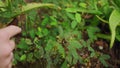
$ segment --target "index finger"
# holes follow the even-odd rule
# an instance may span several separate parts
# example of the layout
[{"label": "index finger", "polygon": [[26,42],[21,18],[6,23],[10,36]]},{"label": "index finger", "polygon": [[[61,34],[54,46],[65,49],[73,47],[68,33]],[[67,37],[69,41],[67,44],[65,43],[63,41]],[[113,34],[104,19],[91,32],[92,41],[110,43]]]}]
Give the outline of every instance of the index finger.
[{"label": "index finger", "polygon": [[2,38],[2,40],[8,40],[12,37],[21,32],[21,28],[20,28],[16,26],[12,25],[10,26],[9,26],[5,28],[0,29],[0,38]]}]

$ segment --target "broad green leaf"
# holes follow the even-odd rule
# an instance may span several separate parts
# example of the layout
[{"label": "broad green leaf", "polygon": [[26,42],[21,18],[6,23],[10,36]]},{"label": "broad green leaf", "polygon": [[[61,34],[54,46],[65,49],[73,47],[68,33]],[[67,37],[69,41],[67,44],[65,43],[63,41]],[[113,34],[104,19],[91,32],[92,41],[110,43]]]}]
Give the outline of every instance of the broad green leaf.
[{"label": "broad green leaf", "polygon": [[116,31],[116,27],[119,25],[120,21],[120,12],[116,10],[114,10],[111,15],[109,19],[109,24],[112,36],[111,34],[111,37],[110,48],[112,48],[115,40]]},{"label": "broad green leaf", "polygon": [[81,15],[78,13],[76,13],[75,16],[77,22],[80,23],[81,21]]}]

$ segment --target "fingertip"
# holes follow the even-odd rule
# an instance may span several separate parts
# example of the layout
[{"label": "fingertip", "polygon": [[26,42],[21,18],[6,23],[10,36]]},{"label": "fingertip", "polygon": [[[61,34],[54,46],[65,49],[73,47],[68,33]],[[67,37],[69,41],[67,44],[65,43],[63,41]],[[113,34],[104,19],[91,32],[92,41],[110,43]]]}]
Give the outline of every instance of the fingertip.
[{"label": "fingertip", "polygon": [[7,27],[17,31],[17,33],[20,33],[22,29],[19,27],[14,25],[11,25]]},{"label": "fingertip", "polygon": [[7,39],[8,39],[21,32],[21,28],[17,26],[11,25],[5,28],[0,29],[0,34],[2,38]]}]

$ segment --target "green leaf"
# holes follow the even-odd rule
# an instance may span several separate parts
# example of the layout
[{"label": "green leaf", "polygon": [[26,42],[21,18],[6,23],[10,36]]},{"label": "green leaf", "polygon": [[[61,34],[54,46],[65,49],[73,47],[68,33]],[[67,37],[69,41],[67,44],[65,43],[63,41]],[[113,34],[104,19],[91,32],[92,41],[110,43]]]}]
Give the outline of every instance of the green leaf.
[{"label": "green leaf", "polygon": [[63,47],[61,47],[63,46],[59,44],[59,43],[57,43],[58,51],[62,56],[62,58],[65,58],[65,51]]},{"label": "green leaf", "polygon": [[87,8],[87,4],[85,3],[79,3],[79,6],[85,8]]},{"label": "green leaf", "polygon": [[62,26],[58,26],[58,28],[59,36],[62,37],[64,36],[64,31]]},{"label": "green leaf", "polygon": [[39,37],[43,37],[42,30],[42,28],[40,27],[38,27],[36,33]]},{"label": "green leaf", "polygon": [[57,26],[58,23],[56,19],[52,16],[50,18],[51,20],[50,25],[55,26]]},{"label": "green leaf", "polygon": [[88,46],[88,50],[92,52],[94,52],[94,49],[90,46]]},{"label": "green leaf", "polygon": [[71,25],[71,29],[72,27],[73,29],[77,26],[78,22],[76,21],[72,21]]},{"label": "green leaf", "polygon": [[42,33],[43,33],[44,36],[48,35],[49,33],[48,29],[43,29]]},{"label": "green leaf", "polygon": [[116,7],[118,7],[120,10],[120,0],[111,0],[115,3]]},{"label": "green leaf", "polygon": [[20,42],[17,46],[18,48],[26,50],[27,49],[29,49],[29,46],[27,44],[25,39],[23,37],[20,41]]},{"label": "green leaf", "polygon": [[103,13],[97,10],[90,10],[78,8],[66,8],[66,11],[69,12],[73,13],[80,12],[88,13],[95,14],[101,14]]},{"label": "green leaf", "polygon": [[115,40],[116,30],[117,27],[120,22],[120,12],[116,10],[114,10],[110,16],[109,20],[109,24],[112,36],[111,34],[111,37],[110,48],[112,48]]},{"label": "green leaf", "polygon": [[76,13],[77,12],[77,8],[66,8],[65,10],[68,12],[72,12]]},{"label": "green leaf", "polygon": [[29,21],[32,23],[34,23],[34,22],[36,19],[37,14],[36,10],[31,10],[28,14]]},{"label": "green leaf", "polygon": [[69,41],[70,45],[68,47],[68,48],[73,49],[78,49],[84,47],[80,44],[81,43],[75,40],[73,40]]},{"label": "green leaf", "polygon": [[79,59],[80,58],[73,58],[73,64],[77,64],[77,63]]},{"label": "green leaf", "polygon": [[94,57],[95,56],[95,52],[92,52],[90,55],[90,57]]},{"label": "green leaf", "polygon": [[98,14],[98,15],[103,13],[97,10],[90,10],[82,9],[78,9],[78,12],[82,12],[94,14]]},{"label": "green leaf", "polygon": [[33,53],[30,53],[26,55],[28,56],[27,59],[26,57],[27,61],[31,62],[35,61],[33,59]]},{"label": "green leaf", "polygon": [[110,57],[110,56],[106,54],[101,55],[102,58],[106,60],[111,58]]},{"label": "green leaf", "polygon": [[110,56],[108,55],[102,54],[99,58],[100,62],[106,67],[108,67],[108,64],[106,62],[107,59],[110,59]]},{"label": "green leaf", "polygon": [[72,62],[72,57],[69,53],[66,57],[66,59],[70,65]]},{"label": "green leaf", "polygon": [[26,59],[26,55],[25,54],[20,57],[20,61],[24,61]]},{"label": "green leaf", "polygon": [[66,62],[65,60],[61,67],[62,68],[68,68],[67,64],[67,60]]},{"label": "green leaf", "polygon": [[69,41],[70,45],[68,47],[69,53],[73,58],[73,64],[76,64],[79,59],[79,56],[76,50],[80,48],[82,48],[82,46],[79,42],[75,40],[73,40]]},{"label": "green leaf", "polygon": [[41,25],[44,26],[48,24],[49,22],[49,18],[50,17],[46,16],[45,17],[42,21]]},{"label": "green leaf", "polygon": [[116,38],[119,42],[120,40],[120,32],[119,27],[116,32]]},{"label": "green leaf", "polygon": [[81,21],[81,15],[78,13],[76,13],[75,16],[77,22],[80,23]]},{"label": "green leaf", "polygon": [[93,27],[89,26],[87,29],[88,35],[91,40],[96,40],[97,39],[97,35],[96,37],[95,33],[100,31],[99,30],[97,27]]},{"label": "green leaf", "polygon": [[76,50],[77,49],[71,49],[70,51],[73,57],[73,64],[76,64],[79,59],[79,56]]},{"label": "green leaf", "polygon": [[74,14],[72,13],[66,13],[68,17],[69,18],[73,20],[75,19]]},{"label": "green leaf", "polygon": [[54,45],[54,42],[51,40],[50,39],[47,43],[46,48],[45,46],[45,51],[49,53],[52,49]]},{"label": "green leaf", "polygon": [[26,44],[30,45],[33,44],[31,40],[32,39],[25,39]]},{"label": "green leaf", "polygon": [[29,32],[31,38],[34,38],[35,36],[35,30],[33,29],[32,28]]}]

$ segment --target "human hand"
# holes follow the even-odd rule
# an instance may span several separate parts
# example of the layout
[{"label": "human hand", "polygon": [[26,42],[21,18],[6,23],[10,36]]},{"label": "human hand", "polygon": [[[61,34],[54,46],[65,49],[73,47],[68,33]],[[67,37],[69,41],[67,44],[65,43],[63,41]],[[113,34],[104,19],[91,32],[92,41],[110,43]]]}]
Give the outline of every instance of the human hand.
[{"label": "human hand", "polygon": [[15,47],[15,43],[12,39],[11,41],[11,37],[12,37],[17,34],[21,32],[21,28],[20,28],[16,26],[10,25],[12,26],[5,27],[7,28],[0,29],[0,68],[11,68],[12,66],[13,55],[12,51],[13,51]]}]

